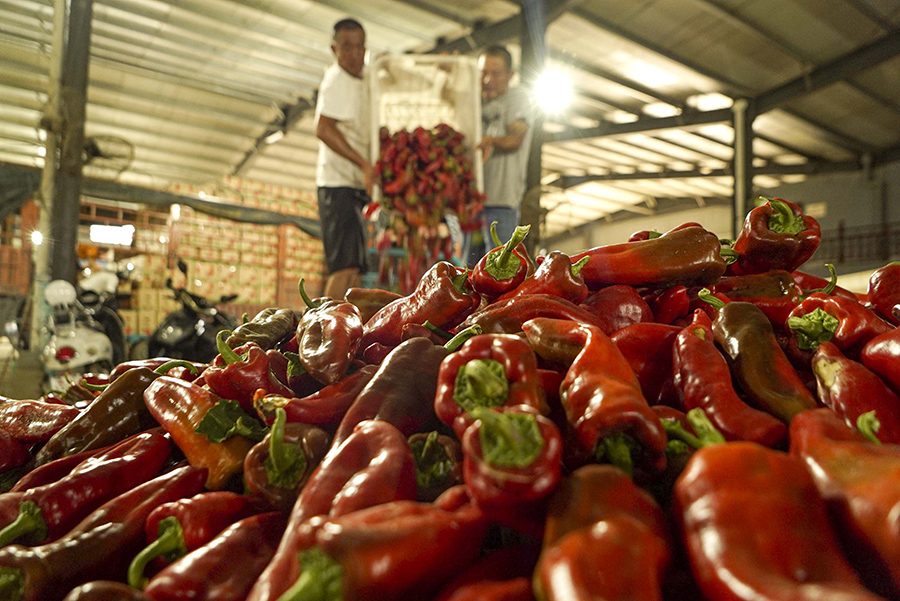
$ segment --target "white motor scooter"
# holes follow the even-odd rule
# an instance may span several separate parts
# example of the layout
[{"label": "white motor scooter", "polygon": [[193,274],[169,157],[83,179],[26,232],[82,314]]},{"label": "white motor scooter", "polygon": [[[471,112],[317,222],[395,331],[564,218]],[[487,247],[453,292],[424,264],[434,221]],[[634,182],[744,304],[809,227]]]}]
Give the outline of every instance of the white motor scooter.
[{"label": "white motor scooter", "polygon": [[[107,272],[100,272],[79,283],[83,294],[91,298],[96,303],[87,309],[72,284],[63,280],[56,280],[47,285],[43,293],[51,311],[48,326],[50,337],[42,353],[42,359],[45,370],[44,391],[65,391],[70,385],[78,382],[84,373],[107,373],[123,359],[124,349],[117,353],[112,337],[124,340],[124,326],[115,311],[104,307],[101,299],[115,295],[118,279],[117,275]],[[110,327],[120,329],[111,336],[106,330]],[[103,323],[96,319],[103,310]]]}]

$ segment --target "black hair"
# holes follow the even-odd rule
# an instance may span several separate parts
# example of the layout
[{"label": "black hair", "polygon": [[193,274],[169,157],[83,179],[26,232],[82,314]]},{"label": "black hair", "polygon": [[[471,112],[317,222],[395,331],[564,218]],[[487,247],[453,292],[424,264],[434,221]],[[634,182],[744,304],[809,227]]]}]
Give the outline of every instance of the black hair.
[{"label": "black hair", "polygon": [[339,21],[334,25],[333,30],[333,39],[337,40],[338,33],[343,30],[363,30],[362,26],[357,20],[350,18],[346,18]]},{"label": "black hair", "polygon": [[499,45],[491,45],[486,48],[483,53],[484,55],[502,58],[508,71],[512,72],[512,56],[505,46]]}]

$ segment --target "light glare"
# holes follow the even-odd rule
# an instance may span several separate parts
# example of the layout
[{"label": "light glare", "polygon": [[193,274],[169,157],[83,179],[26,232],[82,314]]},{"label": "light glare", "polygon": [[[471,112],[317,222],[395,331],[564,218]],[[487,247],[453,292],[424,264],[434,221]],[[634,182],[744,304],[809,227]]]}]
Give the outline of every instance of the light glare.
[{"label": "light glare", "polygon": [[537,104],[545,113],[557,114],[566,110],[571,103],[574,95],[572,82],[569,74],[558,69],[548,68],[539,75],[534,85],[534,93]]}]

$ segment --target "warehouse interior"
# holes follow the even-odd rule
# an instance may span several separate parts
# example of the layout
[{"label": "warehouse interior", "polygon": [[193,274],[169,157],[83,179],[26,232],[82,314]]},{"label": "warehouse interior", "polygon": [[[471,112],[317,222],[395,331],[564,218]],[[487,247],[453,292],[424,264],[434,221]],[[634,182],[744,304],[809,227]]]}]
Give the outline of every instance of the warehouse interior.
[{"label": "warehouse interior", "polygon": [[[37,190],[46,191],[47,152],[67,155],[52,124],[61,116],[84,128],[77,172],[63,170],[55,185],[76,195],[56,202],[68,205],[69,243],[56,245],[50,269],[74,270],[76,244],[88,244],[90,225],[133,225],[134,236],[129,246],[94,243],[102,259],[131,260],[137,270],[128,324],[134,334],[147,334],[174,305],[165,293],[166,278],[208,297],[238,293],[231,309],[237,315],[271,305],[294,306],[300,302],[295,283],[302,276],[313,292],[323,284],[323,257],[318,238],[314,175],[317,150],[313,111],[322,71],[332,62],[330,41],[333,22],[350,14],[365,26],[370,57],[408,53],[477,55],[488,44],[505,43],[515,55],[518,84],[539,89],[546,69],[563,73],[572,90],[566,111],[546,114],[533,140],[525,204],[540,249],[571,251],[625,241],[631,232],[696,221],[723,237],[734,237],[757,196],[779,196],[800,204],[822,225],[823,242],[807,270],[827,277],[826,263],[834,263],[843,285],[900,255],[900,7],[894,0],[518,0],[374,0],[366,3],[347,0],[73,0],[64,16],[54,0],[0,0],[0,283],[7,316],[42,275],[40,251],[33,246],[32,231],[60,226],[41,221]],[[188,261],[190,275],[180,282],[175,257]]]}]

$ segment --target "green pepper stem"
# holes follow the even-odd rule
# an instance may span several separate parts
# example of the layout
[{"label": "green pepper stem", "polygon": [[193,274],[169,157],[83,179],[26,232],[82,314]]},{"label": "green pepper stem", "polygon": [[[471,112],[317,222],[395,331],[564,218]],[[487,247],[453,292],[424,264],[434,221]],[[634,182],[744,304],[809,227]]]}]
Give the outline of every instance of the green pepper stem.
[{"label": "green pepper stem", "polygon": [[500,239],[496,231],[497,222],[493,221],[490,226],[490,231],[491,237],[495,247],[499,247],[503,245],[503,243]]},{"label": "green pepper stem", "polygon": [[241,318],[242,325],[249,323],[250,320],[248,312],[243,312]]},{"label": "green pepper stem", "polygon": [[769,229],[774,232],[792,235],[796,235],[803,231],[805,228],[802,218],[794,214],[792,209],[784,202],[778,199],[767,199],[767,203],[774,209],[775,213],[770,216],[768,223]]},{"label": "green pepper stem", "polygon": [[840,321],[835,317],[822,309],[818,308],[806,315],[789,317],[787,321],[788,328],[796,333],[798,347],[802,350],[815,350],[821,343],[831,341],[840,325]]},{"label": "green pepper stem", "polygon": [[[275,411],[275,418],[271,428],[271,432],[269,442],[269,456],[275,471],[279,474],[286,474],[292,470],[297,456],[289,451],[300,445],[287,445],[285,442],[285,425],[287,420],[285,408],[279,407]],[[298,480],[303,473],[297,473]],[[286,486],[283,488],[293,488],[293,486]]]},{"label": "green pepper stem", "polygon": [[158,374],[164,375],[176,367],[183,367],[189,370],[192,374],[196,375],[199,371],[193,363],[183,360],[173,360],[164,363],[155,369],[154,372]]},{"label": "green pepper stem", "polygon": [[301,572],[295,583],[279,597],[277,601],[343,601],[343,570],[339,563],[317,548],[314,548],[300,553]]},{"label": "green pepper stem", "polygon": [[454,398],[459,405],[466,409],[472,409],[476,407],[497,406],[502,405],[508,397],[509,383],[504,366],[495,360],[489,359],[474,359],[461,366],[457,373],[454,394]]},{"label": "green pepper stem", "polygon": [[158,529],[158,538],[142,549],[134,558],[129,566],[127,576],[129,585],[136,589],[143,590],[149,581],[144,575],[145,570],[150,561],[158,557],[166,556],[170,557],[172,561],[186,554],[187,550],[184,540],[183,529],[177,518],[170,516],[160,521]]},{"label": "green pepper stem", "polygon": [[694,449],[698,449],[704,446],[703,440],[687,431],[677,419],[671,418],[665,418],[660,420],[667,435],[672,439],[682,441]]},{"label": "green pepper stem", "polygon": [[882,443],[875,434],[880,430],[881,425],[874,410],[862,414],[857,418],[856,423],[858,431],[869,440],[876,444],[881,445]]},{"label": "green pepper stem", "polygon": [[475,336],[483,333],[483,329],[480,325],[476,324],[461,331],[448,341],[443,347],[449,352],[454,352],[459,348],[469,339]]},{"label": "green pepper stem", "polygon": [[738,252],[733,249],[729,248],[721,248],[719,253],[721,257],[723,257],[728,265],[732,264],[736,262],[740,256]]},{"label": "green pepper stem", "polygon": [[720,299],[714,296],[712,292],[707,288],[702,288],[698,293],[698,298],[703,301],[709,304],[716,309],[722,309],[726,303]]},{"label": "green pepper stem", "polygon": [[313,309],[319,307],[322,303],[320,302],[316,303],[311,299],[305,289],[305,278],[300,278],[298,286],[299,292],[302,299],[309,309]]},{"label": "green pepper stem", "polygon": [[97,392],[101,392],[105,391],[110,384],[95,384],[89,383],[86,379],[82,378],[80,385],[90,391]]},{"label": "green pepper stem", "polygon": [[19,601],[24,597],[25,589],[25,578],[21,569],[12,567],[0,566],[0,599],[11,601]]},{"label": "green pepper stem", "polygon": [[481,422],[479,434],[483,459],[485,463],[502,468],[525,468],[534,464],[538,459],[546,443],[534,415],[529,413],[502,412],[480,407],[467,412],[469,417]]},{"label": "green pepper stem", "polygon": [[654,230],[650,230],[648,233],[648,240],[656,239],[661,237],[662,233],[658,231]]},{"label": "green pepper stem", "polygon": [[455,276],[451,276],[451,281],[455,289],[461,294],[467,294],[466,283],[468,279],[468,270],[465,270]]},{"label": "green pepper stem", "polygon": [[0,548],[5,546],[27,535],[31,535],[30,541],[36,543],[42,542],[47,537],[48,529],[40,508],[34,501],[22,501],[19,506],[19,513],[15,520],[0,530]]},{"label": "green pepper stem", "polygon": [[447,340],[452,339],[453,335],[436,326],[428,320],[426,320],[423,325],[427,329],[438,336]]},{"label": "green pepper stem", "polygon": [[598,443],[596,454],[598,461],[604,461],[622,470],[630,477],[633,475],[633,466],[632,451],[636,446],[635,442],[629,435],[618,433],[603,437]]},{"label": "green pepper stem", "polygon": [[688,421],[704,446],[708,446],[712,444],[717,444],[727,442],[722,434],[713,424],[702,408],[695,408],[688,411],[686,415]]},{"label": "green pepper stem", "polygon": [[820,290],[817,291],[827,295],[831,295],[837,285],[838,279],[835,268],[833,264],[827,263],[826,266],[830,272],[830,279],[829,284]]},{"label": "green pepper stem", "polygon": [[228,330],[221,330],[216,336],[216,344],[218,352],[222,357],[226,365],[242,361],[242,358],[232,349],[227,345],[226,341],[232,332]]},{"label": "green pepper stem", "polygon": [[525,239],[530,229],[530,225],[516,227],[509,241],[504,246],[497,260],[497,265],[502,268],[506,266],[510,258],[512,251]]},{"label": "green pepper stem", "polygon": [[582,269],[587,265],[591,258],[590,256],[585,256],[571,266],[571,273],[573,277],[577,277]]},{"label": "green pepper stem", "polygon": [[265,435],[265,431],[260,429],[258,423],[249,416],[242,416],[236,420],[234,427],[234,434],[238,435],[257,442],[262,440]]}]

